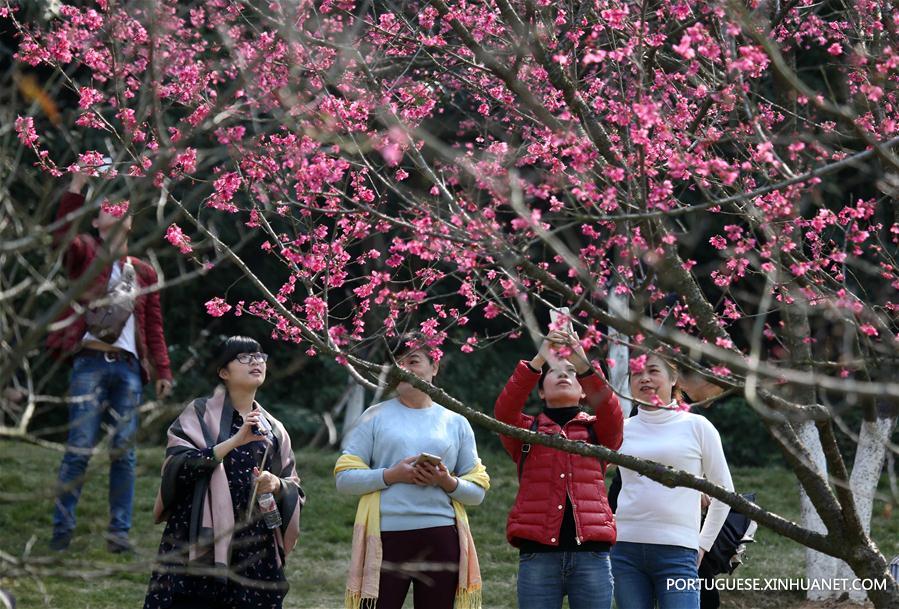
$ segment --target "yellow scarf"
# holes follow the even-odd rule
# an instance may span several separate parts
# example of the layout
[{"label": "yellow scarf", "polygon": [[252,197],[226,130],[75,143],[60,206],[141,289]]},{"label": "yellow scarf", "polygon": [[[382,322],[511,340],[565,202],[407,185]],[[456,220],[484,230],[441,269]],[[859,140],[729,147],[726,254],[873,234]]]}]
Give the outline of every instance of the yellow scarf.
[{"label": "yellow scarf", "polygon": [[[380,490],[362,496],[358,504],[354,525],[351,555],[345,597],[345,609],[375,609],[379,591],[380,570],[383,557],[380,526]],[[482,605],[481,590],[482,586],[478,558],[464,505],[452,499],[460,543],[459,584],[456,592],[455,609],[480,609]],[[489,476],[479,458],[472,470],[461,477],[489,491]],[[364,461],[355,455],[342,455],[335,465],[334,474],[353,469],[371,469]]]}]

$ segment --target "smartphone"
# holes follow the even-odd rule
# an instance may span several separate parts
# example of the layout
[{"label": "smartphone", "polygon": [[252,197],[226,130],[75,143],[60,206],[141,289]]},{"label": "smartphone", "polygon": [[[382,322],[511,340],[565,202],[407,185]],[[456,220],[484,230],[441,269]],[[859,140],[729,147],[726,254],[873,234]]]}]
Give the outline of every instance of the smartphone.
[{"label": "smartphone", "polygon": [[556,327],[559,319],[563,317],[566,319],[566,324],[558,328],[559,330],[573,335],[575,334],[571,318],[570,309],[567,307],[556,308],[550,309],[550,319],[552,327]]},{"label": "smartphone", "polygon": [[270,437],[272,433],[272,425],[264,416],[260,416],[255,427],[253,431],[254,434],[260,436]]},{"label": "smartphone", "polygon": [[442,457],[428,453],[422,452],[415,461],[415,465],[427,462],[436,465],[442,462]]}]

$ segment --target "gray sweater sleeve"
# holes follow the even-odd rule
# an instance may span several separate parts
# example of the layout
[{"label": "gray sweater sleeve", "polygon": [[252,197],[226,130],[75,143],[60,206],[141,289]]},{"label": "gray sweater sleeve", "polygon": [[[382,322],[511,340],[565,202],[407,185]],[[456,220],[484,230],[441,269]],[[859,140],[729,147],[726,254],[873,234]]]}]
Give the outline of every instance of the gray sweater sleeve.
[{"label": "gray sweater sleeve", "polygon": [[449,493],[450,497],[464,505],[478,505],[483,501],[486,492],[485,489],[472,482],[458,478],[458,486],[453,492]]},{"label": "gray sweater sleeve", "polygon": [[357,495],[367,494],[376,491],[382,490],[388,487],[383,478],[384,469],[382,468],[371,470],[348,470],[338,473],[336,477],[336,487],[338,492],[346,494]]},{"label": "gray sweater sleeve", "polygon": [[[345,470],[336,475],[336,487],[338,492],[353,495],[361,495],[385,489],[388,485],[384,481],[384,467],[374,469],[367,469]],[[374,416],[362,416],[355,427],[351,430],[345,442],[342,453],[357,456],[364,462],[371,465],[372,461],[374,441]]]}]

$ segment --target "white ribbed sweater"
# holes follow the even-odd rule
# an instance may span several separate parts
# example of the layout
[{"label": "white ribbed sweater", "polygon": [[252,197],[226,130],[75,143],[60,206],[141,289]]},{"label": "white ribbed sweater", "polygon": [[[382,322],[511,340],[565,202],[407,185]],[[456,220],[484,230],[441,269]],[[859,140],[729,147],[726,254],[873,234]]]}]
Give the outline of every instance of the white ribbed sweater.
[{"label": "white ribbed sweater", "polygon": [[[669,488],[631,470],[621,468],[622,484],[616,513],[617,541],[671,545],[708,550],[717,536],[729,512],[729,506],[715,499],[711,501],[706,518],[700,530],[701,512],[701,494],[695,490],[681,487]],[[706,479],[732,491],[733,484],[723,451],[719,434],[712,424],[704,417],[687,412],[665,409],[650,411],[640,407],[637,415],[625,421],[623,443],[619,451],[624,454],[655,461]]]}]

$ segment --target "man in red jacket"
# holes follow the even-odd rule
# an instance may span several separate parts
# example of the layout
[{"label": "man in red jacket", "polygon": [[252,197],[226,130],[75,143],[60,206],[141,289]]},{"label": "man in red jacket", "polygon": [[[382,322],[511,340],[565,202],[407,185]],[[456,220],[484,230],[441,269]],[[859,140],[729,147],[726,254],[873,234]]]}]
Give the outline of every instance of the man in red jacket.
[{"label": "man in red jacket", "polygon": [[[164,336],[156,273],[151,266],[126,252],[131,222],[126,202],[117,206],[104,204],[92,224],[99,236],[99,240],[88,234],[70,234],[70,223],[63,220],[83,207],[85,199],[81,194],[87,180],[86,174],[75,173],[67,193],[63,195],[57,214],[58,227],[54,232],[54,243],[63,253],[68,278],[73,285],[87,274],[96,274],[75,304],[65,311],[48,337],[48,347],[60,357],[71,358],[73,367],[69,393],[69,426],[67,448],[60,467],[50,547],[58,552],[68,548],[75,526],[75,514],[87,464],[100,437],[102,422],[109,422],[111,455],[109,489],[110,519],[106,547],[112,552],[131,551],[129,539],[135,478],[135,450],[133,441],[138,425],[137,410],[141,400],[143,384],[154,378],[157,398],[162,399],[170,392],[172,375]],[[112,314],[104,317],[96,312],[113,310],[100,308],[96,303],[109,302],[113,293],[121,297]]]},{"label": "man in red jacket", "polygon": [[[507,524],[507,539],[519,549],[518,602],[520,609],[560,609],[565,595],[571,609],[610,609],[613,589],[609,551],[616,538],[614,518],[608,503],[604,481],[606,464],[596,459],[573,454],[536,444],[530,445],[506,436],[500,436],[504,447],[519,467],[519,490]],[[494,417],[507,424],[549,435],[559,435],[571,440],[602,444],[616,450],[622,443],[623,419],[617,398],[599,372],[592,369],[576,337],[561,331],[551,331],[538,353],[530,362],[521,361],[496,401]],[[530,393],[537,384],[545,409],[535,417],[523,414],[522,410]],[[568,350],[566,360],[553,355],[552,347]],[[580,408],[583,401],[595,414],[589,414]]]}]

